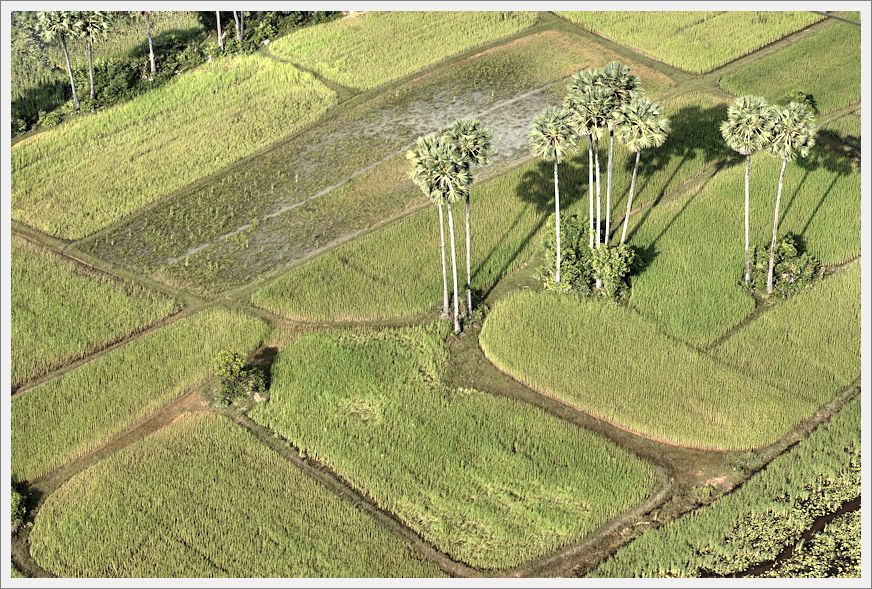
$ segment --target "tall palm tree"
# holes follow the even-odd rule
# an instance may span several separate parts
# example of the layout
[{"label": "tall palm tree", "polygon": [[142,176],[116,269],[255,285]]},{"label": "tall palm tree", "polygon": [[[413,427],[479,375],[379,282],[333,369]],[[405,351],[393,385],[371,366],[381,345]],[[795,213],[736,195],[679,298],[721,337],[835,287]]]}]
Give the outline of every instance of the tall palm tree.
[{"label": "tall palm tree", "polygon": [[92,54],[94,42],[106,39],[110,29],[110,23],[109,14],[104,11],[84,11],[79,13],[78,22],[78,31],[81,37],[86,40],[87,48],[87,57],[89,73],[90,91],[90,97],[93,101],[95,95],[93,60]]},{"label": "tall palm tree", "polygon": [[601,189],[599,154],[600,150],[599,143],[610,123],[615,103],[615,96],[610,89],[597,85],[582,97],[590,124],[593,140],[596,212],[595,233],[595,245],[599,246],[602,241],[602,222]]},{"label": "tall palm tree", "polygon": [[751,280],[750,269],[750,246],[749,241],[750,223],[749,219],[751,156],[756,152],[765,148],[770,141],[772,126],[772,119],[769,107],[763,97],[753,96],[743,96],[736,99],[728,109],[727,118],[721,125],[720,130],[725,141],[729,147],[745,157],[745,213],[744,217],[745,225],[745,237],[744,254],[745,272],[744,279],[746,284],[750,284]]},{"label": "tall palm tree", "polygon": [[611,61],[603,68],[596,82],[612,92],[611,110],[608,114],[606,124],[609,135],[607,165],[606,209],[604,243],[608,245],[611,229],[611,204],[614,134],[616,127],[621,121],[623,110],[631,101],[640,88],[640,81],[638,77],[630,73],[630,69],[617,61]]},{"label": "tall palm tree", "polygon": [[576,147],[576,134],[573,127],[569,111],[563,108],[551,107],[542,112],[534,119],[529,135],[530,147],[534,156],[540,157],[547,161],[553,161],[553,165],[555,200],[555,215],[556,255],[555,282],[560,283],[561,257],[560,230],[560,211],[558,166]]},{"label": "tall palm tree", "polygon": [[57,41],[62,48],[72,93],[74,107],[77,111],[80,106],[75,85],[67,43],[67,39],[78,34],[76,13],[68,11],[43,11],[37,13],[36,26],[36,31],[43,40],[49,43]]},{"label": "tall palm tree", "polygon": [[[473,166],[479,166],[487,163],[492,149],[492,132],[483,126],[478,119],[457,120],[445,133],[453,143],[470,173],[470,185],[472,181],[471,171]],[[467,275],[466,284],[467,312],[470,317],[472,312],[471,275],[471,215],[470,192],[469,189],[466,193],[465,239],[466,253],[466,271]]]},{"label": "tall palm tree", "polygon": [[443,281],[443,301],[442,312],[447,317],[449,312],[448,278],[446,260],[446,248],[444,214],[444,203],[441,195],[435,192],[432,182],[433,155],[436,148],[436,135],[429,135],[418,138],[414,147],[407,152],[406,156],[411,164],[410,176],[414,182],[422,191],[437,207],[439,215],[441,250],[441,261]]},{"label": "tall palm tree", "polygon": [[151,29],[151,11],[140,11],[140,14],[145,18],[146,26],[147,39],[149,50],[149,58],[151,78],[152,80],[156,73],[155,59]]},{"label": "tall palm tree", "polygon": [[780,203],[782,194],[785,171],[788,163],[799,157],[805,158],[814,145],[816,132],[815,119],[813,112],[807,105],[799,102],[792,102],[785,106],[772,108],[772,117],[774,121],[771,139],[766,148],[770,154],[781,158],[782,162],[779,178],[774,212],[773,233],[770,249],[767,280],[767,294],[771,294],[773,289],[774,275],[774,261],[780,215]]},{"label": "tall palm tree", "polygon": [[564,103],[564,108],[569,110],[578,137],[587,137],[588,143],[588,180],[589,214],[588,218],[589,232],[589,247],[594,247],[594,162],[593,149],[595,121],[592,120],[586,105],[586,95],[596,84],[596,80],[600,73],[598,69],[588,69],[577,73],[573,76],[569,85],[569,92]]},{"label": "tall palm tree", "polygon": [[217,30],[217,35],[218,45],[221,51],[225,50],[224,49],[224,40],[222,32],[221,19],[219,11],[215,11],[216,16]]},{"label": "tall palm tree", "polygon": [[621,246],[625,243],[632,204],[634,196],[641,151],[649,148],[662,146],[666,139],[670,129],[669,119],[661,116],[662,112],[660,105],[641,95],[634,98],[623,109],[622,123],[617,129],[618,138],[627,149],[635,153],[635,159],[620,242]]},{"label": "tall palm tree", "polygon": [[243,36],[244,22],[244,11],[233,11],[233,14],[235,26],[236,38],[238,43],[242,43]]}]

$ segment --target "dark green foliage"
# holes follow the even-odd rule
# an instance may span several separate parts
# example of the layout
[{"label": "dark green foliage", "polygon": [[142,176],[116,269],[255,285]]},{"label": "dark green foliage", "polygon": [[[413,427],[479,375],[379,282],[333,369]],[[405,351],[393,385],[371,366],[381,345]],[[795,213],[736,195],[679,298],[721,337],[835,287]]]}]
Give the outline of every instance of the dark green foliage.
[{"label": "dark green foliage", "polygon": [[216,357],[216,367],[215,374],[221,382],[221,399],[217,402],[225,407],[239,398],[250,398],[257,400],[265,391],[265,378],[261,369],[248,363],[244,355],[237,352],[222,350]]},{"label": "dark green foliage", "polygon": [[[808,286],[821,275],[821,265],[817,258],[809,254],[793,234],[787,234],[780,239],[776,245],[774,273],[774,288],[773,293],[781,297],[787,297]],[[766,292],[766,287],[770,245],[759,245],[753,248],[751,256],[751,267],[752,287],[757,293],[762,294]]]},{"label": "dark green foliage", "polygon": [[11,490],[11,529],[14,534],[20,527],[23,524],[26,510],[25,506],[26,500],[25,496],[17,489],[13,483]]},{"label": "dark green foliage", "polygon": [[[555,260],[556,248],[556,239],[553,220],[548,223],[548,229],[543,240],[545,261],[539,273],[539,277],[545,290],[564,292],[573,292],[584,295],[596,294],[614,300],[624,297],[628,287],[627,278],[632,270],[636,257],[634,249],[628,245],[589,247],[587,220],[575,215],[566,215],[561,218],[561,283],[555,283],[551,260]],[[600,281],[599,288],[596,281]]]},{"label": "dark green foliage", "polygon": [[802,90],[794,89],[785,95],[782,99],[778,101],[779,104],[786,105],[792,102],[797,102],[803,104],[809,108],[815,115],[819,114],[817,103],[813,95]]}]

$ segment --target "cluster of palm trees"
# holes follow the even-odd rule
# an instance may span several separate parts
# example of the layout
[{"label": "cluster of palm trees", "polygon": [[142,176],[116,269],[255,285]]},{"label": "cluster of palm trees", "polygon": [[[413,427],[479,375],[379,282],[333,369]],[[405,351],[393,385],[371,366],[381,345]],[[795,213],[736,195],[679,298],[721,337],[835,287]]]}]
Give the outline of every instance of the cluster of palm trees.
[{"label": "cluster of palm trees", "polygon": [[770,248],[767,278],[767,295],[772,293],[774,286],[774,269],[784,176],[788,163],[800,157],[805,158],[814,145],[816,129],[813,109],[805,102],[793,101],[785,105],[768,105],[764,98],[757,96],[741,96],[728,108],[727,119],[721,124],[721,133],[728,146],[745,157],[745,211],[744,280],[747,285],[751,285],[750,246],[749,242],[750,224],[750,176],[752,155],[762,151],[780,159],[782,163],[779,176],[774,207],[773,232]]},{"label": "cluster of palm trees", "polygon": [[471,213],[470,192],[473,181],[473,168],[487,163],[492,151],[492,133],[477,119],[456,120],[449,128],[419,138],[406,155],[411,165],[410,178],[436,206],[439,214],[443,284],[443,314],[449,315],[449,296],[445,244],[445,211],[447,209],[453,283],[453,318],[455,335],[461,331],[460,312],[458,289],[455,237],[452,204],[465,199],[466,210],[465,225],[466,266],[466,313],[469,318],[473,312],[471,281]]},{"label": "cluster of palm trees", "polygon": [[[574,151],[586,136],[588,145],[588,223],[590,248],[607,248],[611,237],[613,152],[615,135],[629,151],[636,153],[620,244],[624,245],[635,190],[641,150],[661,146],[665,141],[670,129],[669,120],[663,116],[661,107],[647,97],[641,87],[639,78],[631,73],[629,68],[616,60],[601,68],[588,69],[573,75],[563,106],[548,108],[534,119],[529,136],[531,150],[534,156],[553,162],[554,172],[556,253],[554,282],[561,283],[560,209],[558,166]],[[600,161],[600,141],[608,137],[606,173],[605,212],[602,207]]]}]

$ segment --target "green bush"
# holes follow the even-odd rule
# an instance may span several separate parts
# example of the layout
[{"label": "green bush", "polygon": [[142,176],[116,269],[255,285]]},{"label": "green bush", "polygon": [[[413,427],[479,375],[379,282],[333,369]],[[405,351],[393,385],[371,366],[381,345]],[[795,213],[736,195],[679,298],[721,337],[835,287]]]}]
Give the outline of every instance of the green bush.
[{"label": "green bush", "polygon": [[[776,243],[773,288],[773,294],[783,297],[789,296],[808,286],[821,275],[821,266],[819,261],[808,253],[804,249],[793,234],[787,234]],[[752,288],[760,294],[765,294],[767,283],[770,244],[753,247],[751,261],[751,268]]]},{"label": "green bush", "polygon": [[627,280],[636,258],[634,249],[626,245],[589,247],[589,232],[586,220],[576,215],[567,215],[561,218],[561,280],[558,284],[554,279],[554,271],[556,248],[555,224],[552,217],[543,239],[544,255],[544,263],[539,272],[539,278],[545,290],[563,292],[573,292],[584,295],[597,294],[613,300],[619,299],[626,293],[628,285]]},{"label": "green bush", "polygon": [[265,391],[265,379],[261,369],[248,363],[244,355],[228,350],[223,350],[216,356],[216,370],[215,375],[221,380],[221,397],[220,404],[226,406],[232,401],[241,397],[253,398],[257,395],[262,395]]},{"label": "green bush", "polygon": [[58,126],[64,119],[64,114],[61,109],[59,109],[47,113],[43,111],[40,111],[38,124],[44,128],[52,128]]},{"label": "green bush", "polygon": [[14,534],[21,526],[24,522],[25,512],[26,512],[25,505],[26,497],[16,489],[13,484],[11,491],[11,529]]}]

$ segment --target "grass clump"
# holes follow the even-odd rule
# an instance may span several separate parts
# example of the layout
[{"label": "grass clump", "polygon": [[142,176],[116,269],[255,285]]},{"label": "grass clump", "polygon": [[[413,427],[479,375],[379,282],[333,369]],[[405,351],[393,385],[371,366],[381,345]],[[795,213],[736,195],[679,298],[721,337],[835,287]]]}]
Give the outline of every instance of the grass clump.
[{"label": "grass clump", "polygon": [[591,577],[678,577],[729,576],[740,573],[757,564],[772,560],[786,547],[796,542],[802,532],[810,527],[818,516],[834,512],[845,502],[860,495],[860,401],[854,400],[788,452],[778,457],[734,492],[681,518],[645,533],[590,573]]},{"label": "grass clump", "polygon": [[18,480],[32,480],[45,475],[57,467],[104,445],[114,436],[206,380],[211,374],[212,360],[219,351],[226,348],[247,350],[254,349],[266,335],[268,328],[261,320],[236,312],[213,309],[180,320],[135,340],[59,377],[14,397],[12,403],[12,473]]},{"label": "grass clump", "polygon": [[12,387],[17,386],[144,328],[177,310],[179,304],[170,298],[130,283],[120,281],[66,260],[18,237],[13,237],[12,276]]},{"label": "grass clump", "polygon": [[483,351],[498,367],[536,390],[637,433],[669,443],[715,449],[742,449],[760,447],[777,440],[831,397],[831,391],[808,391],[799,397],[737,371],[661,334],[654,324],[623,307],[601,301],[529,292],[513,293],[497,303],[486,319],[480,339]]},{"label": "grass clump", "polygon": [[413,549],[351,504],[338,497],[225,418],[213,415],[187,415],[75,476],[47,499],[29,539],[33,556],[46,569],[63,577],[380,577],[387,576],[430,577],[444,576],[438,568],[415,553]]},{"label": "grass clump", "polygon": [[711,11],[643,12],[587,11],[583,12],[561,12],[561,16],[613,41],[635,48],[647,55],[680,69],[694,73],[704,73],[754,51],[786,35],[810,25],[824,17],[808,12],[723,12]]},{"label": "grass clump", "polygon": [[283,37],[270,46],[270,50],[279,56],[290,60],[355,90],[369,90],[405,76],[432,64],[472,48],[520,31],[536,23],[538,16],[535,12],[372,12],[305,29]]},{"label": "grass clump", "polygon": [[484,569],[502,569],[542,555],[582,537],[621,512],[643,501],[659,478],[649,465],[600,437],[519,402],[469,389],[454,389],[444,384],[441,375],[448,361],[444,341],[450,327],[443,322],[422,326],[384,330],[331,331],[301,336],[280,352],[273,369],[270,401],[253,409],[252,417],[332,469],[451,557]]},{"label": "grass clump", "polygon": [[314,121],[337,101],[334,93],[308,74],[256,54],[216,60],[178,77],[159,88],[124,103],[63,126],[25,139],[14,145],[12,156],[13,188],[13,218],[58,237],[79,239],[115,222],[167,194],[265,146]]},{"label": "grass clump", "polygon": [[730,93],[737,95],[751,94],[763,96],[773,103],[797,87],[813,96],[820,112],[824,113],[860,102],[860,27],[845,23],[832,22],[814,34],[798,41],[778,51],[755,60],[724,76],[720,81],[721,86]]}]

